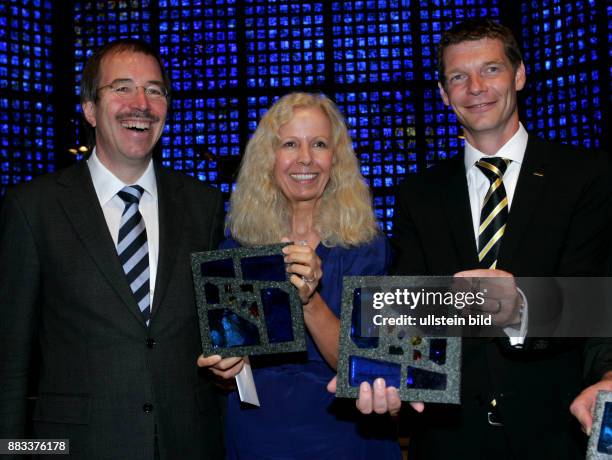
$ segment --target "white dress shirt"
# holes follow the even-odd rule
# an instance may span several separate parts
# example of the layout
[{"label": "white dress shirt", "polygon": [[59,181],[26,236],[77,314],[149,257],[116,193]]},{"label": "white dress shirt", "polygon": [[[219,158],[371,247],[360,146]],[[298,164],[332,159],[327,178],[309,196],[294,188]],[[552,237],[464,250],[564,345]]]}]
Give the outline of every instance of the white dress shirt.
[{"label": "white dress shirt", "polygon": [[87,163],[98,199],[115,246],[117,245],[118,236],[121,217],[125,207],[125,202],[116,194],[127,185],[138,185],[145,189],[139,204],[139,210],[143,217],[146,228],[149,258],[150,286],[150,304],[152,309],[159,247],[158,194],[153,164],[151,160],[143,175],[133,184],[125,184],[101,163],[94,149]]},{"label": "white dress shirt", "polygon": [[[475,165],[481,158],[493,156],[512,160],[503,177],[503,181],[508,201],[508,211],[510,212],[514,195],[528,140],[528,133],[520,122],[519,129],[494,155],[487,155],[474,147],[466,140],[464,157],[473,227],[475,240],[478,248],[478,231],[480,224],[480,215],[483,202],[490,185],[490,181],[482,171]],[[509,336],[511,345],[522,345],[527,332],[527,299],[519,288],[519,292],[523,299],[523,309],[521,329],[504,328],[505,333]]]}]

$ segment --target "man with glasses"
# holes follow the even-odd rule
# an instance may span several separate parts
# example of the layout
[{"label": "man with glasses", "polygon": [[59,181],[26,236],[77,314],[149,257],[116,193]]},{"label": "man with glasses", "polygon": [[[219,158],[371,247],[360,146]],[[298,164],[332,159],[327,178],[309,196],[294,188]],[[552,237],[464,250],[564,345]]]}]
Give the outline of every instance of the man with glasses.
[{"label": "man with glasses", "polygon": [[71,457],[93,459],[209,459],[221,457],[220,417],[216,397],[208,381],[195,364],[201,350],[189,256],[191,252],[216,248],[222,235],[223,205],[221,194],[187,176],[163,169],[152,161],[153,150],[163,130],[168,108],[170,83],[157,53],[145,42],[122,39],[102,47],[87,61],[81,85],[81,100],[84,117],[93,130],[96,145],[88,160],[18,187],[7,194],[0,218],[0,397],[0,438],[24,438],[29,359],[34,346],[41,346],[38,394],[33,417],[34,437],[69,439]]}]

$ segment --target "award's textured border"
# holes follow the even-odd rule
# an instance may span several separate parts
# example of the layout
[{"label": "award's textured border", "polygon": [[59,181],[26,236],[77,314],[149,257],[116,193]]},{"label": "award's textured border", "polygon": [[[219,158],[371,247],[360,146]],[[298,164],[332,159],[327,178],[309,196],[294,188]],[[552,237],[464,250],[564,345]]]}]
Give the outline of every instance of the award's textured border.
[{"label": "award's textured border", "polygon": [[586,460],[612,460],[612,454],[607,454],[599,452],[597,449],[601,431],[605,406],[605,403],[609,402],[612,403],[612,392],[604,391],[599,391],[597,396],[595,409],[593,415],[592,433],[589,438],[586,457]]},{"label": "award's textured border", "polygon": [[[281,250],[287,243],[253,247],[247,248],[243,247],[195,253],[191,253],[191,260],[203,352],[205,356],[216,354],[223,356],[239,356],[259,354],[269,354],[306,351],[306,347],[302,306],[296,289],[288,280],[282,281],[267,281],[243,280],[240,263],[241,259],[250,257],[282,254]],[[223,289],[228,284],[232,287],[232,295],[242,298],[250,297],[249,301],[257,300],[259,308],[259,318],[249,317],[249,321],[257,325],[261,341],[261,345],[256,345],[229,347],[212,347],[208,313],[209,309],[227,308],[239,314],[245,315],[238,306],[239,302],[232,305]],[[294,341],[276,343],[269,343],[267,327],[265,323],[264,312],[259,294],[260,289],[277,288],[287,293],[289,297],[293,335]],[[208,262],[229,258],[233,259],[235,278],[211,277],[203,277],[201,273],[201,263]],[[212,283],[218,287],[221,298],[219,304],[207,304],[204,289],[205,283]],[[253,294],[241,292],[240,285],[249,284],[253,286]]]},{"label": "award's textured border", "polygon": [[[356,356],[385,361],[401,365],[401,386],[398,390],[401,399],[405,401],[418,401],[460,404],[461,358],[461,337],[447,337],[446,364],[440,365],[425,359],[415,362],[412,357],[415,349],[421,351],[423,356],[429,356],[429,337],[422,337],[419,344],[413,345],[411,336],[400,340],[395,333],[390,333],[386,327],[379,327],[379,343],[377,348],[359,348],[350,338],[354,290],[358,288],[385,288],[408,287],[414,288],[447,285],[451,283],[452,277],[407,277],[391,276],[387,277],[344,277],[343,284],[339,361],[338,365],[337,396],[354,398],[358,396],[359,388],[350,386],[349,381],[349,356]],[[405,385],[408,365],[423,370],[442,373],[447,375],[447,389],[443,390],[411,389]],[[401,356],[389,353],[389,347],[401,345],[405,352]]]}]

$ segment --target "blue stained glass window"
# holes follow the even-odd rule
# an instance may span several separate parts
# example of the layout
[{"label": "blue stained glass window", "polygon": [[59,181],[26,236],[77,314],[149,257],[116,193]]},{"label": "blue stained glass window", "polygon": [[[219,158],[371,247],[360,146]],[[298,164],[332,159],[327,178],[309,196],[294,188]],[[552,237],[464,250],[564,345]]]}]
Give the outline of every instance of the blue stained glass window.
[{"label": "blue stained glass window", "polygon": [[255,130],[261,118],[266,112],[280,96],[251,96],[247,98],[247,118],[249,137]]},{"label": "blue stained glass window", "polygon": [[[71,2],[74,33],[74,109],[79,111],[78,94],[83,65],[95,48],[118,37],[139,37],[157,45],[173,81],[173,102],[161,142],[162,163],[167,167],[181,170],[230,194],[241,150],[266,109],[282,94],[300,89],[327,90],[345,113],[363,174],[373,190],[375,210],[384,231],[392,232],[393,188],[407,175],[456,155],[463,149],[462,132],[451,110],[443,106],[436,85],[436,45],[442,32],[461,19],[478,16],[500,17],[500,8],[511,8],[498,0],[310,0],[295,2],[288,0],[135,0],[110,2],[78,0]],[[525,0],[516,4],[521,8],[522,27],[517,35],[524,50],[529,79],[521,101],[526,128],[534,135],[597,149],[605,136],[609,90],[601,85],[612,78],[612,66],[601,63],[612,58],[612,9],[594,0],[533,2]],[[8,185],[54,169],[54,111],[48,99],[57,70],[52,66],[54,6],[50,0],[0,1],[0,39],[0,195]],[[84,141],[75,116],[74,139]],[[595,16],[603,11],[607,18]]]},{"label": "blue stained glass window", "polygon": [[410,28],[410,2],[374,2],[352,1],[333,1],[332,6],[332,33],[334,72],[335,82],[339,84],[397,82],[410,81],[414,79],[414,65],[412,57],[412,32]]},{"label": "blue stained glass window", "polygon": [[55,170],[54,119],[54,108],[48,97],[54,90],[52,82],[56,71],[51,61],[52,38],[52,6],[50,1],[24,2],[12,0],[0,2],[0,197],[4,194],[8,186],[30,180],[35,176]]},{"label": "blue stained glass window", "polygon": [[[251,88],[274,87],[284,87],[291,90],[297,87],[308,87],[325,82],[325,65],[323,13],[324,1],[319,1],[294,3],[289,0],[280,0],[272,2],[265,0],[245,0],[245,23],[247,68],[246,72],[247,76],[246,87]],[[270,65],[279,62],[284,65]]]},{"label": "blue stained glass window", "polygon": [[471,17],[489,17],[493,19],[499,19],[499,0],[477,0],[448,2],[444,0],[419,0],[421,12],[421,30],[419,36],[422,48],[422,57],[420,72],[425,80],[437,81],[436,62],[437,44],[443,32],[456,23]]},{"label": "blue stained glass window", "polygon": [[395,185],[399,184],[404,177],[407,163],[416,165],[416,128],[414,96],[409,89],[399,91],[375,90],[356,92],[337,93],[333,96],[340,109],[345,115],[356,154],[360,161],[362,173],[372,189],[376,214],[381,228],[388,232],[392,226],[392,213],[388,212],[390,208],[386,199],[393,196]]},{"label": "blue stained glass window", "polygon": [[[445,107],[438,93],[437,82],[437,45],[443,32],[455,24],[468,18],[477,17],[488,17],[499,20],[499,2],[495,0],[475,0],[448,2],[441,0],[419,0],[421,24],[421,29],[419,33],[422,57],[419,68],[419,76],[425,80],[422,96],[423,133],[419,133],[419,138],[424,140],[423,163],[426,168],[448,158],[453,157],[462,151],[464,142],[461,128],[457,122],[456,117],[450,108]],[[419,172],[416,163],[402,162],[401,174]]]},{"label": "blue stained glass window", "polygon": [[[111,41],[122,38],[140,38],[153,44],[153,36],[151,28],[151,0],[114,1],[108,2],[77,0],[74,3],[73,27],[75,38],[73,45],[74,65],[74,101],[76,112],[80,113],[81,109],[79,101],[81,77],[83,69],[87,60],[95,50]],[[73,123],[73,133],[74,145],[85,145],[87,140],[78,122]],[[77,158],[82,160],[82,154],[77,153]]]},{"label": "blue stained glass window", "polygon": [[600,91],[600,80],[597,68],[599,56],[599,36],[597,14],[594,2],[585,0],[568,3],[557,0],[552,0],[546,4],[551,7],[543,9],[535,2],[523,2],[521,6],[523,49],[529,84],[523,91],[525,95],[525,117],[523,121],[531,134],[557,141],[597,149],[604,130],[602,119],[602,100],[596,96]]},{"label": "blue stained glass window", "polygon": [[173,88],[177,91],[191,91],[214,90],[238,87],[238,32],[235,1],[227,0],[214,2],[164,2],[159,9],[160,33],[160,52],[173,76]]},{"label": "blue stained glass window", "polygon": [[463,143],[462,130],[458,123],[455,115],[450,108],[445,107],[438,93],[437,87],[432,86],[424,90],[423,96],[424,108],[423,106],[424,125],[425,127],[424,138],[426,148],[425,152],[426,166],[428,167],[440,160],[443,160],[454,156],[463,150]]},{"label": "blue stained glass window", "polygon": [[181,96],[178,91],[172,99],[172,107],[161,140],[162,162],[163,166],[182,171],[212,185],[218,186],[225,192],[229,192],[231,185],[231,175],[230,166],[223,167],[231,158],[240,155],[239,114],[239,99],[234,97],[195,97]]},{"label": "blue stained glass window", "polygon": [[110,2],[75,0],[74,5],[74,22],[75,42],[74,46],[75,66],[75,94],[80,94],[80,80],[83,66],[94,50],[110,41],[122,38],[141,38],[152,43],[151,19],[150,14],[151,0],[114,1]]}]

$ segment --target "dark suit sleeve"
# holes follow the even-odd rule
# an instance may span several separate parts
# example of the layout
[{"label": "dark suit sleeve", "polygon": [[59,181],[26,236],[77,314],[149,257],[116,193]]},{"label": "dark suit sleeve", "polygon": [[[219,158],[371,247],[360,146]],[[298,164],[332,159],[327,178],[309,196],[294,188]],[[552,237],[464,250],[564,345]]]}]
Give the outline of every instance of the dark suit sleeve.
[{"label": "dark suit sleeve", "polygon": [[37,308],[37,301],[40,279],[40,269],[39,258],[32,230],[15,195],[9,192],[5,198],[0,216],[0,389],[0,438],[19,438],[24,436],[28,374]]},{"label": "dark suit sleeve", "polygon": [[586,384],[589,385],[595,383],[601,379],[604,374],[612,369],[612,338],[592,338],[587,340],[584,349],[584,357],[585,361],[584,372],[584,379]]},{"label": "dark suit sleeve", "polygon": [[391,239],[391,244],[393,252],[393,259],[389,273],[396,275],[423,275],[428,273],[424,251],[418,231],[410,211],[410,200],[414,198],[413,194],[417,193],[410,184],[411,178],[404,181],[398,189],[396,196],[393,226],[393,235]]},{"label": "dark suit sleeve", "polygon": [[209,249],[214,250],[218,248],[223,239],[224,219],[224,202],[223,195],[215,190],[214,197],[213,212],[211,230],[210,234]]},{"label": "dark suit sleeve", "polygon": [[[582,196],[573,219],[572,231],[568,238],[568,247],[562,260],[562,272],[600,276],[604,274],[611,275],[609,270],[612,230],[612,165],[610,155],[603,152],[597,159],[598,163],[593,166],[593,180],[589,183]],[[591,338],[586,340],[584,348],[584,378],[587,385],[599,381],[605,373],[612,370],[612,338]],[[585,266],[583,261],[591,261],[592,266]],[[609,305],[603,305],[599,308],[609,308]],[[600,315],[604,312],[593,312]]]},{"label": "dark suit sleeve", "polygon": [[590,175],[590,180],[586,181],[574,209],[566,237],[566,243],[557,273],[563,276],[601,276],[606,274],[612,234],[612,168],[610,156],[605,153],[597,154],[585,151],[583,155],[594,155],[594,161],[590,162],[586,174]]}]

